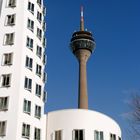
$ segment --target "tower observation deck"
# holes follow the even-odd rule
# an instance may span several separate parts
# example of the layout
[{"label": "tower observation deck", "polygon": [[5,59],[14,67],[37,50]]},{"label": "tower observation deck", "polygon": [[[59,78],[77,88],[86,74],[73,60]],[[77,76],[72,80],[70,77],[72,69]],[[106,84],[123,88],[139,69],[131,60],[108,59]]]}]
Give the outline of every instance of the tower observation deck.
[{"label": "tower observation deck", "polygon": [[73,53],[77,58],[79,63],[79,87],[78,104],[78,108],[81,109],[88,109],[88,98],[87,87],[86,64],[88,59],[92,53],[95,48],[95,41],[93,37],[91,32],[87,31],[85,31],[84,26],[84,20],[83,11],[83,7],[81,7],[81,15],[80,26],[80,30],[73,33],[70,44],[70,47]]}]

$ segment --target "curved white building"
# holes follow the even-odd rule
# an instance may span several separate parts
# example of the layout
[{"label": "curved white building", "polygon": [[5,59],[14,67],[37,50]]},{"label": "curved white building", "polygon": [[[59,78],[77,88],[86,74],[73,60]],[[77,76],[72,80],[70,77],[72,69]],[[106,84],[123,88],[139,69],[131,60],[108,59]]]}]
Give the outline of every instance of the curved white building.
[{"label": "curved white building", "polygon": [[107,116],[101,113],[95,111],[82,109],[70,109],[66,110],[60,110],[52,112],[49,112],[47,116],[47,140],[121,140],[121,131],[119,126],[114,120]]}]

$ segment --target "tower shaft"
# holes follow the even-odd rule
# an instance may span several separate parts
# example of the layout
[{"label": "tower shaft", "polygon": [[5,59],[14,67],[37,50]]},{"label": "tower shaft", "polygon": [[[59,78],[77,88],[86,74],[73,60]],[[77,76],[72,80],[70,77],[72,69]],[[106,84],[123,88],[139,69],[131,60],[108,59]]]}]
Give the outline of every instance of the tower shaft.
[{"label": "tower shaft", "polygon": [[91,52],[87,50],[81,49],[82,50],[78,50],[76,53],[76,57],[78,58],[79,62],[79,88],[78,103],[78,108],[81,109],[88,109],[88,100],[87,85],[87,80],[86,65],[87,61],[90,56]]}]

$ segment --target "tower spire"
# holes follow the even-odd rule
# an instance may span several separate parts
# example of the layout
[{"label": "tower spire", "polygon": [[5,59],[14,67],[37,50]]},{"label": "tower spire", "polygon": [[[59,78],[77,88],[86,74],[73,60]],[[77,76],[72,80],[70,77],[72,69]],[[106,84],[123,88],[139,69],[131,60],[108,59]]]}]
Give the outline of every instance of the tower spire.
[{"label": "tower spire", "polygon": [[84,31],[84,19],[83,6],[81,6],[81,13],[80,26],[80,31]]}]

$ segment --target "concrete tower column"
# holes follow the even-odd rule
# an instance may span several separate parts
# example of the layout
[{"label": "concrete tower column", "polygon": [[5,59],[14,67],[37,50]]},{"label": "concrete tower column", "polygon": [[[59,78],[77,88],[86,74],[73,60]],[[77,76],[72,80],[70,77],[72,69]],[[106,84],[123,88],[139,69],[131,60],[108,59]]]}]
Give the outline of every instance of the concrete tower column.
[{"label": "concrete tower column", "polygon": [[91,54],[91,52],[87,50],[82,49],[78,51],[77,50],[76,54],[75,54],[79,62],[79,89],[78,104],[78,108],[87,109],[88,109],[88,96],[87,92],[88,94],[87,89],[87,78],[86,65],[87,61]]},{"label": "concrete tower column", "polygon": [[86,68],[86,64],[88,60],[88,59],[93,51],[95,47],[95,42],[91,32],[85,31],[84,28],[84,20],[83,11],[83,7],[81,7],[81,12],[80,27],[80,31],[78,31],[74,32],[72,36],[71,43],[70,45],[73,53],[77,58],[79,62],[79,85],[78,102],[78,108],[81,109],[88,109],[88,101],[87,84],[87,79]]}]

